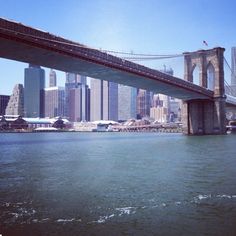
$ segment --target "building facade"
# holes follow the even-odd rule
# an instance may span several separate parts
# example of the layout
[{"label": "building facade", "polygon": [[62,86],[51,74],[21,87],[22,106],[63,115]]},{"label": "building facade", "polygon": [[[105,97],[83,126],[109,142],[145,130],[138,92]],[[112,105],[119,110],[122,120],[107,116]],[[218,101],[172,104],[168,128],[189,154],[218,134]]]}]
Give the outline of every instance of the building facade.
[{"label": "building facade", "polygon": [[90,80],[91,90],[91,96],[90,103],[91,101],[90,107],[91,121],[102,120],[112,120],[117,121],[118,119],[118,84],[102,80],[95,79],[91,78]]},{"label": "building facade", "polygon": [[0,116],[5,115],[5,111],[9,101],[10,97],[11,96],[5,95],[0,95]]},{"label": "building facade", "polygon": [[56,87],[57,85],[57,81],[56,72],[52,69],[51,68],[49,75],[49,87]]},{"label": "building facade", "polygon": [[50,87],[44,89],[44,101],[45,109],[44,107],[45,117],[51,118],[61,116],[59,117],[64,117],[65,113],[65,91],[63,87]]},{"label": "building facade", "polygon": [[91,78],[90,81],[91,90],[90,107],[90,119],[91,121],[102,120],[108,120],[108,82],[106,81],[95,79]]},{"label": "building facade", "polygon": [[231,50],[231,67],[232,71],[231,76],[231,88],[234,94],[236,93],[236,47],[232,47]]},{"label": "building facade", "polygon": [[161,123],[165,123],[167,121],[168,117],[168,112],[166,107],[156,106],[158,107],[151,107],[150,112],[150,117],[156,121],[160,122]]},{"label": "building facade", "polygon": [[90,119],[90,90],[87,84],[87,78],[84,76],[79,75],[72,73],[66,73],[65,94],[65,115],[68,117],[70,121],[89,121]]},{"label": "building facade", "polygon": [[118,121],[118,85],[117,83],[109,82],[108,83],[108,118],[109,120]]},{"label": "building facade", "polygon": [[44,117],[44,103],[43,90],[45,86],[45,71],[39,66],[29,64],[29,68],[25,68],[24,85],[25,89],[24,90],[24,108],[25,116],[28,117]]},{"label": "building facade", "polygon": [[137,93],[137,89],[129,86],[119,84],[118,87],[118,120],[123,121],[130,119],[135,119],[136,117],[136,108],[137,100],[136,102]]},{"label": "building facade", "polygon": [[12,95],[11,95],[7,106],[5,112],[6,115],[15,115],[24,116],[24,89],[22,84],[16,84],[14,87]]},{"label": "building facade", "polygon": [[137,116],[140,118],[145,117],[149,117],[150,115],[151,99],[151,92],[142,89],[138,89],[137,102]]},{"label": "building facade", "polygon": [[[157,120],[159,122],[171,122],[180,121],[181,119],[181,104],[182,104],[181,100],[162,94],[154,94],[152,100],[152,105],[150,111],[150,118]],[[174,74],[173,70],[171,68],[167,69],[166,70],[166,66],[164,66],[164,70],[161,70],[161,72],[172,75]]]}]

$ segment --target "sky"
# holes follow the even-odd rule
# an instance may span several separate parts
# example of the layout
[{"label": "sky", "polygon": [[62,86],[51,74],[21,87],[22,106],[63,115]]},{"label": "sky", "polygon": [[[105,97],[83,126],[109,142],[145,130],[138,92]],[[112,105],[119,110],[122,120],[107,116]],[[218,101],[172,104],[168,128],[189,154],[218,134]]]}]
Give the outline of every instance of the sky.
[{"label": "sky", "polygon": [[[230,63],[231,47],[236,45],[236,0],[144,0],[42,0],[35,1],[29,0],[22,0],[18,1],[12,0],[0,0],[0,17],[10,19],[66,38],[86,45],[94,48],[127,52],[154,54],[180,54],[187,51],[195,51],[201,49],[208,49],[218,46],[226,48],[225,55],[226,59]],[[11,94],[13,88],[16,83],[24,83],[24,70],[28,65],[24,63],[4,59],[0,57],[0,94]],[[180,66],[179,62],[169,60],[168,62],[153,61],[146,65],[161,70],[164,64],[172,68],[175,64]],[[63,85],[65,81],[65,72],[57,72],[58,81],[59,85]],[[208,47],[202,44],[204,39],[208,43]],[[46,77],[48,78],[49,69],[46,69]]]}]

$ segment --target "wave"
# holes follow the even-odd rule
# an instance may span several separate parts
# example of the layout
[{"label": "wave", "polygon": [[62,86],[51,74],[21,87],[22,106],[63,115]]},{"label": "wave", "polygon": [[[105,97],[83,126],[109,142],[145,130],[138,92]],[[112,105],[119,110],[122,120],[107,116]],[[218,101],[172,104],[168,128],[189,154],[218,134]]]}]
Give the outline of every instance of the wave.
[{"label": "wave", "polygon": [[136,206],[131,206],[117,207],[110,211],[109,214],[101,215],[96,219],[92,221],[86,222],[85,218],[82,221],[81,217],[66,218],[62,217],[61,218],[53,219],[48,217],[42,218],[37,218],[37,211],[31,207],[32,202],[20,202],[14,203],[8,202],[0,204],[0,209],[1,211],[0,216],[0,220],[4,223],[10,225],[16,223],[24,224],[35,223],[46,223],[50,222],[67,224],[68,223],[73,223],[73,222],[89,224],[102,224],[107,222],[111,220],[116,217],[123,217],[133,215],[137,213],[137,212],[149,210],[157,208],[179,207],[180,206],[190,204],[201,204],[207,202],[211,202],[215,203],[221,201],[231,201],[236,202],[236,194],[199,194],[188,200],[180,201],[156,202],[156,199],[147,200],[147,202],[151,203],[150,205]]}]

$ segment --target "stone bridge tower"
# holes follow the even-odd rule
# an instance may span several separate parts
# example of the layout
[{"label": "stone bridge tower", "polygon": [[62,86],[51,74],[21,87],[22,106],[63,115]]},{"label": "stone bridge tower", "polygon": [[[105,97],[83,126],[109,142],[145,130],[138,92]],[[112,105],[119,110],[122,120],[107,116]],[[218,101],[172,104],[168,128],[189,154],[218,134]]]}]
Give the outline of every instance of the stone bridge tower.
[{"label": "stone bridge tower", "polygon": [[213,95],[212,99],[200,100],[202,99],[196,100],[197,99],[185,101],[183,103],[183,115],[182,113],[184,133],[192,135],[219,134],[225,134],[226,130],[225,123],[226,125],[225,112],[225,100],[226,100],[224,84],[224,48],[217,47],[210,50],[201,50],[194,52],[188,52],[184,53],[184,79],[190,82],[193,82],[193,73],[195,68],[198,67],[199,75],[199,85],[213,91]]}]

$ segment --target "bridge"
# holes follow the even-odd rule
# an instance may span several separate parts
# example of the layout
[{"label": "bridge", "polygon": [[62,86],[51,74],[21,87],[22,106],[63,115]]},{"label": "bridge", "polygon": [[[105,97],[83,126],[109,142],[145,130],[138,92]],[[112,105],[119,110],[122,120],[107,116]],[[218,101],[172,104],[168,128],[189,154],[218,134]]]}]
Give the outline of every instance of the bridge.
[{"label": "bridge", "polygon": [[[178,98],[183,100],[183,118],[184,132],[187,134],[199,135],[200,134],[223,134],[226,132],[225,125],[225,110],[226,100],[224,82],[223,59],[224,49],[219,47],[211,50],[202,50],[195,52],[187,52],[183,54],[185,59],[185,71],[184,80],[132,62],[86,46],[40,30],[12,21],[0,18],[0,57],[24,62],[34,64],[96,78],[144,89]],[[200,69],[200,86],[193,84],[193,70],[197,65]],[[210,82],[207,75],[209,68],[213,74],[213,87],[210,88]]]}]

